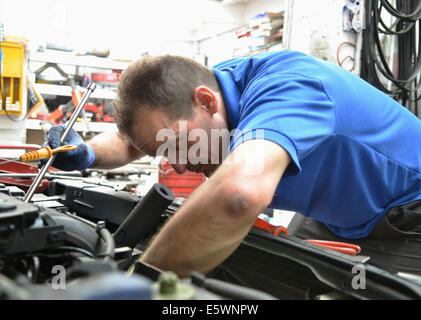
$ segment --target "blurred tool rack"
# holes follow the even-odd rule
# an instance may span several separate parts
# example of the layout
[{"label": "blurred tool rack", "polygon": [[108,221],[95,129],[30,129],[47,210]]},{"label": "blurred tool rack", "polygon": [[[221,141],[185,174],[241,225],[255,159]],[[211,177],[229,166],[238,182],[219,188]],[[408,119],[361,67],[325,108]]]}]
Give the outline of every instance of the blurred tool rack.
[{"label": "blurred tool rack", "polygon": [[[29,57],[30,63],[34,62],[39,63],[63,65],[88,68],[92,70],[99,69],[115,70],[120,72],[127,68],[130,61],[119,61],[108,58],[104,58],[92,56],[78,56],[72,53],[53,50],[48,50],[43,52],[31,52]],[[35,83],[36,89],[40,94],[66,96],[71,96],[72,90],[71,86],[65,85]],[[104,89],[98,88],[92,95],[92,99],[106,99],[113,100],[115,97],[115,91],[111,89]]]}]

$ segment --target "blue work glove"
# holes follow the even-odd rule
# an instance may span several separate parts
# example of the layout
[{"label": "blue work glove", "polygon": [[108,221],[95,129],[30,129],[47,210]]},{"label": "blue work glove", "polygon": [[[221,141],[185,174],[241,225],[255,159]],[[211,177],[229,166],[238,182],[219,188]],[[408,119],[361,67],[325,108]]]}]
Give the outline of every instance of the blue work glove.
[{"label": "blue work glove", "polygon": [[63,144],[60,143],[60,139],[65,129],[65,125],[58,125],[51,127],[43,144],[44,147],[48,145],[53,149],[57,148],[63,145],[74,145],[78,147],[77,149],[65,152],[58,153],[52,165],[54,167],[66,171],[79,170],[83,170],[91,166],[95,159],[95,154],[92,148],[88,146],[77,132],[71,129]]}]

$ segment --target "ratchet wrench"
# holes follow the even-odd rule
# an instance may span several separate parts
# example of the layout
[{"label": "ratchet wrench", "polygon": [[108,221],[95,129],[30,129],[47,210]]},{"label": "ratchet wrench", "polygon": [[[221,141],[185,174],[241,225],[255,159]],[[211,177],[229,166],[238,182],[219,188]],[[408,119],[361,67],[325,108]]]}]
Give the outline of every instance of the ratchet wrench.
[{"label": "ratchet wrench", "polygon": [[[64,131],[60,139],[60,142],[63,143],[73,126],[82,110],[83,110],[86,103],[92,93],[96,87],[96,83],[90,82],[83,96],[68,122],[66,122]],[[45,175],[47,171],[55,159],[56,155],[53,155],[40,170],[38,174],[31,185],[24,198],[24,202],[28,203],[31,199]]]}]

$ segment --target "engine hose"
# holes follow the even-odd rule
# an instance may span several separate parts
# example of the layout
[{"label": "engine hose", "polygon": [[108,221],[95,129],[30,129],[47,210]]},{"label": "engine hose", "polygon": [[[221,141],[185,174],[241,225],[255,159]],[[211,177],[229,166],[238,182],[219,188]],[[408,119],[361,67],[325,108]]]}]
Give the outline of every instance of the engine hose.
[{"label": "engine hose", "polygon": [[99,257],[104,257],[104,260],[108,260],[114,258],[115,243],[114,239],[112,235],[109,230],[105,227],[105,222],[101,221],[97,223],[96,230],[102,239],[102,248],[100,248],[99,253],[96,255]]},{"label": "engine hose", "polygon": [[163,221],[163,215],[168,207],[174,200],[174,195],[167,187],[156,183],[141,200],[135,207],[129,215],[123,222],[117,230],[114,235],[115,242],[117,247],[127,246],[133,248],[140,242],[147,239],[157,228]]}]

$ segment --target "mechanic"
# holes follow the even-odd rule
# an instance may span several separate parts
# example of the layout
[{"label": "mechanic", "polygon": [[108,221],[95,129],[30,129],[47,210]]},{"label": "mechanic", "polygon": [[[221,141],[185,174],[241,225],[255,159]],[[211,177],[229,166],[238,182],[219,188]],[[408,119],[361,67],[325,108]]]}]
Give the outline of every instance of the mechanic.
[{"label": "mechanic", "polygon": [[[64,143],[80,145],[77,150],[58,155],[53,166],[64,170],[83,169],[90,167],[109,168],[121,166],[144,155],[170,155],[161,151],[163,143],[174,146],[177,156],[172,165],[178,174],[187,170],[204,173],[210,178],[198,188],[155,237],[141,259],[164,270],[173,270],[184,278],[193,270],[206,273],[216,267],[233,252],[247,234],[260,213],[267,207],[298,212],[289,227],[290,233],[302,238],[347,241],[363,245],[373,262],[393,272],[402,271],[419,274],[421,269],[421,121],[394,100],[351,73],[328,62],[294,51],[259,53],[250,57],[231,59],[209,69],[188,58],[175,56],[145,57],[130,65],[124,73],[118,88],[115,111],[119,133],[102,133],[86,143],[73,131]],[[236,129],[229,142],[228,152],[221,152],[217,161],[211,161],[214,141],[185,140],[199,129],[211,136],[211,131],[227,132]],[[189,155],[197,153],[197,143],[208,144],[206,161],[193,161]],[[51,147],[57,147],[63,127],[57,126],[51,129],[47,139]],[[174,137],[157,139],[162,130],[174,131]]]}]

